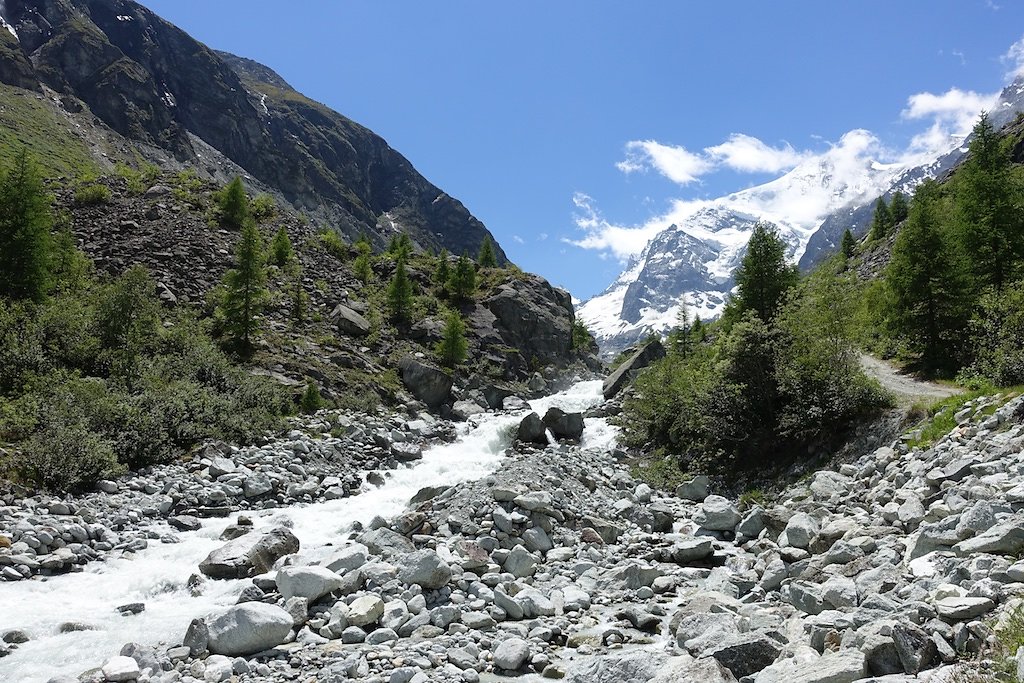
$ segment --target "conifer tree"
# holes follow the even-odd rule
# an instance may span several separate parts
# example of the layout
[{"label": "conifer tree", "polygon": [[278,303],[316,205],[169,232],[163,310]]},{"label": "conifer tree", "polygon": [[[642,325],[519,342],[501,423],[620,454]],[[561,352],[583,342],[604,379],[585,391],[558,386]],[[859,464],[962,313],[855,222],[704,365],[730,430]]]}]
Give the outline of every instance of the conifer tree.
[{"label": "conifer tree", "polygon": [[458,311],[450,311],[446,317],[445,325],[442,334],[442,339],[438,344],[436,350],[444,366],[453,369],[466,358],[468,344],[465,334],[465,325]]},{"label": "conifer tree", "polygon": [[232,345],[242,352],[250,351],[252,339],[259,331],[259,315],[268,297],[262,239],[256,225],[250,220],[243,226],[235,254],[235,267],[227,272],[224,279],[224,289],[220,307],[220,313],[223,319],[225,330]]},{"label": "conifer tree", "polygon": [[498,265],[493,243],[489,235],[484,237],[478,256],[477,261],[482,268],[494,268]]},{"label": "conifer tree", "polygon": [[850,230],[848,229],[844,231],[841,242],[841,252],[844,258],[847,259],[851,258],[854,254],[856,246],[856,242]]},{"label": "conifer tree", "polygon": [[271,255],[271,262],[276,265],[283,268],[295,257],[293,249],[286,229],[283,225],[275,235],[272,241],[270,249]]},{"label": "conifer tree", "polygon": [[893,194],[888,210],[891,222],[893,226],[903,222],[908,217],[909,209],[905,195],[902,192],[898,191]]},{"label": "conifer tree", "polygon": [[924,368],[934,370],[954,367],[957,356],[957,338],[966,322],[967,312],[966,300],[967,290],[963,267],[952,244],[947,228],[943,225],[940,189],[934,181],[928,180],[917,188],[911,203],[908,217],[895,243],[886,277],[894,297],[893,324],[895,331],[906,339],[914,352],[919,353]]},{"label": "conifer tree", "polygon": [[221,192],[218,203],[222,224],[226,227],[239,230],[244,228],[250,217],[250,209],[247,195],[241,178],[236,176]]},{"label": "conifer tree", "polygon": [[776,227],[770,223],[759,221],[755,226],[747,246],[747,251],[735,275],[735,281],[738,287],[736,300],[740,313],[750,310],[754,311],[763,322],[771,322],[787,291],[798,282],[799,274],[795,266],[789,265],[786,260],[786,245],[779,236]]},{"label": "conifer tree", "polygon": [[0,177],[0,295],[21,299],[41,300],[50,286],[50,229],[52,222],[49,197],[45,191],[38,167],[25,148],[19,151],[12,164]]},{"label": "conifer tree", "polygon": [[873,241],[885,237],[888,233],[892,225],[892,220],[888,206],[883,198],[880,196],[876,203],[872,222],[869,235],[869,239]]},{"label": "conifer tree", "polygon": [[463,253],[459,258],[454,269],[449,278],[448,287],[451,294],[456,300],[463,301],[469,300],[472,296],[476,289],[476,272],[473,263],[469,258],[467,254]]},{"label": "conifer tree", "polygon": [[290,298],[290,312],[294,323],[300,324],[306,321],[306,312],[308,304],[308,297],[303,286],[302,269],[297,261],[292,261],[287,267],[288,283],[288,287]]},{"label": "conifer tree", "polygon": [[393,236],[389,244],[388,250],[388,254],[397,261],[400,260],[407,261],[412,256],[413,250],[411,239],[407,233],[402,233]]},{"label": "conifer tree", "polygon": [[387,304],[392,317],[395,321],[405,323],[409,321],[411,317],[413,301],[413,289],[407,271],[404,259],[399,259],[396,264],[395,272],[387,291]]},{"label": "conifer tree", "polygon": [[1024,223],[1017,205],[1020,189],[1011,171],[1011,158],[1008,143],[997,134],[987,115],[983,114],[974,128],[968,156],[957,176],[957,194],[962,240],[970,259],[973,274],[980,286],[993,286],[998,291],[1012,278],[1018,263],[1024,256]]}]

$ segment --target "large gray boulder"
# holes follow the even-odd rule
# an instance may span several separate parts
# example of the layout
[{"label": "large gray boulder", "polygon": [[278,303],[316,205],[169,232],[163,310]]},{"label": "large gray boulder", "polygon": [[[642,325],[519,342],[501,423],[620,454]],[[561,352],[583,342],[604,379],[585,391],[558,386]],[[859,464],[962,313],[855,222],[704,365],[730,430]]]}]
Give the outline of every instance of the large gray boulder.
[{"label": "large gray boulder", "polygon": [[415,551],[415,545],[406,537],[386,527],[371,530],[360,535],[357,540],[368,549],[370,553],[389,560],[406,555]]},{"label": "large gray boulder", "polygon": [[202,573],[212,578],[244,578],[269,571],[278,559],[299,550],[299,541],[289,529],[280,527],[267,532],[253,532],[240,537],[211,552],[199,567]]},{"label": "large gray boulder", "polygon": [[754,683],[852,683],[867,676],[866,659],[864,653],[854,649],[845,649],[837,652],[827,652],[817,660],[810,662],[783,658],[759,672],[754,679]]},{"label": "large gray boulder", "polygon": [[581,413],[568,413],[556,407],[548,408],[548,410],[543,418],[544,425],[551,430],[556,439],[580,440],[584,429],[584,421]]},{"label": "large gray boulder", "polygon": [[329,318],[331,323],[335,325],[340,333],[351,336],[365,336],[369,334],[371,330],[371,323],[356,311],[343,304],[338,304],[331,313]]},{"label": "large gray boulder", "polygon": [[412,356],[406,356],[399,362],[399,368],[402,381],[418,400],[422,401],[432,408],[437,408],[449,402],[451,397],[451,390],[453,382],[451,375],[437,368],[419,361]]},{"label": "large gray boulder", "polygon": [[282,569],[276,574],[276,582],[278,589],[286,600],[293,597],[305,598],[311,603],[341,587],[343,581],[341,576],[325,567],[313,566],[295,566]]},{"label": "large gray boulder", "polygon": [[293,626],[293,620],[290,614],[280,607],[260,602],[248,602],[230,608],[218,616],[207,621],[209,636],[208,647],[211,653],[234,657],[250,655],[276,646],[284,642]]},{"label": "large gray boulder", "polygon": [[694,520],[705,529],[716,531],[733,531],[742,518],[736,506],[723,496],[709,495],[701,505],[699,510],[694,516]]},{"label": "large gray boulder", "polygon": [[517,429],[517,440],[526,443],[530,443],[547,444],[546,428],[540,416],[535,412],[531,412],[525,417],[521,421]]},{"label": "large gray boulder", "polygon": [[665,356],[665,349],[659,340],[652,340],[637,351],[606,378],[601,389],[605,399],[611,399],[621,391],[636,372]]},{"label": "large gray boulder", "polygon": [[429,550],[420,550],[408,554],[399,559],[397,563],[400,579],[407,584],[416,584],[424,589],[431,590],[440,588],[448,583],[452,575],[449,565],[442,561],[436,552]]},{"label": "large gray boulder", "polygon": [[1017,555],[1024,547],[1024,522],[1018,517],[1010,521],[996,525],[978,535],[955,544],[952,549],[957,555],[963,557],[983,553],[998,555]]},{"label": "large gray boulder", "polygon": [[493,663],[496,668],[503,670],[515,671],[522,667],[530,657],[531,651],[529,643],[521,638],[513,637],[503,641],[493,650]]},{"label": "large gray boulder", "polygon": [[480,330],[471,320],[469,326],[476,334],[497,331],[506,346],[518,350],[520,357],[524,359],[536,358],[541,365],[564,364],[572,354],[571,328],[574,317],[571,297],[567,292],[553,287],[542,278],[529,274],[517,277],[516,282],[500,285],[492,295],[482,302],[482,306],[494,317],[489,330]]},{"label": "large gray boulder", "polygon": [[663,653],[652,650],[641,649],[625,653],[595,657],[582,657],[570,665],[565,678],[566,683],[636,683],[650,681],[659,673],[667,658]]}]

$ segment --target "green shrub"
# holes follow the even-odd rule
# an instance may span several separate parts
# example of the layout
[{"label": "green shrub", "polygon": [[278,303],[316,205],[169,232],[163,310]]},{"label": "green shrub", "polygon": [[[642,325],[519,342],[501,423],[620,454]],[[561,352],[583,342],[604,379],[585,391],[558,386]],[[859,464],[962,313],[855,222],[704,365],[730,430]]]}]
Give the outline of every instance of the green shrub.
[{"label": "green shrub", "polygon": [[74,203],[79,206],[93,206],[107,203],[110,199],[110,191],[105,185],[99,184],[90,184],[82,186],[75,190],[74,197]]},{"label": "green shrub", "polygon": [[124,164],[118,164],[115,169],[116,174],[125,180],[129,194],[137,196],[144,194],[159,178],[161,174],[160,168],[151,164],[144,164],[141,170],[137,170]]},{"label": "green shrub", "polygon": [[974,317],[971,322],[970,330],[973,341],[973,361],[966,373],[985,378],[999,386],[1024,385],[1024,290],[1024,282],[1018,282],[1006,287],[1001,293],[990,289],[981,296]]},{"label": "green shrub", "polygon": [[187,169],[176,174],[172,180],[173,190],[173,195],[180,201],[196,209],[203,209],[206,205],[206,197],[204,191],[205,185],[203,181],[193,169]]},{"label": "green shrub", "polygon": [[262,222],[273,218],[277,213],[277,207],[276,202],[272,196],[265,193],[261,193],[252,199],[250,209],[252,217],[257,221]]},{"label": "green shrub", "polygon": [[886,396],[860,370],[846,334],[852,298],[843,286],[830,279],[800,288],[775,314],[775,324],[765,324],[751,309],[733,322],[727,332],[721,323],[714,324],[706,337],[695,341],[685,353],[673,352],[640,374],[635,383],[635,394],[625,402],[623,424],[627,426],[627,442],[672,454],[683,469],[734,476],[746,471],[766,472],[808,452],[809,448],[828,443],[856,420],[886,404]]},{"label": "green shrub", "polygon": [[305,414],[312,414],[318,411],[325,405],[318,386],[314,383],[309,383],[306,387],[300,399],[300,409]]},{"label": "green shrub", "polygon": [[348,250],[346,245],[338,232],[332,229],[326,229],[318,235],[319,242],[322,248],[329,254],[340,260],[344,260],[347,256]]},{"label": "green shrub", "polygon": [[118,465],[109,441],[90,430],[80,422],[67,422],[62,416],[54,415],[30,438],[16,449],[12,461],[12,466],[22,480],[35,486],[55,491],[80,490],[92,485],[99,479],[116,475],[124,469]]}]

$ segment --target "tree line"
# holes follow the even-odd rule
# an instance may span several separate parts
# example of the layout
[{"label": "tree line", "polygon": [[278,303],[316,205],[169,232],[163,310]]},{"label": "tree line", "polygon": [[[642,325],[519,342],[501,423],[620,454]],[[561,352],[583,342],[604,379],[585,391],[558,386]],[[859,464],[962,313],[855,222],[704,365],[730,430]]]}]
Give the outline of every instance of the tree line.
[{"label": "tree line", "polygon": [[903,358],[927,374],[950,378],[958,376],[965,382],[982,380],[1004,385],[1024,383],[1024,263],[1024,171],[1012,162],[1012,140],[995,131],[987,115],[983,115],[975,126],[966,159],[944,184],[929,179],[916,188],[893,246],[890,260],[882,279],[872,284],[865,298],[866,314],[876,345]]}]

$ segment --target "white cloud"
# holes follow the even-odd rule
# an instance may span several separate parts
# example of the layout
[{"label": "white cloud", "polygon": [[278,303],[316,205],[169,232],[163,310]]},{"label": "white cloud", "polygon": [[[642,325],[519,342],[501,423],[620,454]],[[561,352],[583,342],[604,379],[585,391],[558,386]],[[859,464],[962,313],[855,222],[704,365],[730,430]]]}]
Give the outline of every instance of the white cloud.
[{"label": "white cloud", "polygon": [[1012,44],[1005,54],[1001,58],[1002,63],[1008,68],[1007,78],[1012,79],[1024,74],[1024,37]]},{"label": "white cloud", "polygon": [[699,177],[713,169],[714,165],[710,160],[698,154],[693,153],[680,146],[665,145],[653,140],[629,141],[626,146],[626,159],[617,163],[617,168],[627,174],[646,170],[651,167],[669,179],[681,185],[686,185],[697,181]]},{"label": "white cloud", "polygon": [[518,244],[525,244],[525,241],[522,237],[518,235],[512,235],[511,239]]},{"label": "white cloud", "polygon": [[659,218],[655,218],[640,226],[624,226],[612,224],[604,218],[595,206],[594,200],[584,193],[576,192],[573,198],[573,202],[577,209],[574,219],[578,228],[585,232],[585,236],[578,240],[563,238],[563,242],[582,248],[596,250],[604,254],[609,252],[620,261],[625,261],[641,252],[647,242],[670,224]]},{"label": "white cloud", "polygon": [[907,107],[900,113],[904,120],[932,120],[931,126],[913,137],[907,149],[907,156],[930,155],[948,148],[952,140],[965,138],[976,122],[981,111],[990,109],[997,103],[998,93],[986,94],[952,88],[944,93],[939,94],[924,92],[915,94],[908,98]]},{"label": "white cloud", "polygon": [[792,168],[805,158],[808,154],[799,152],[787,143],[781,147],[772,147],[755,137],[734,132],[724,143],[704,149],[710,158],[719,163],[741,172],[758,172],[775,173]]},{"label": "white cloud", "polygon": [[972,119],[976,117],[980,111],[993,105],[999,94],[980,94],[973,91],[963,91],[954,87],[944,93],[938,94],[927,92],[917,93],[908,98],[907,106],[901,114],[904,119],[918,120],[928,118],[957,121],[967,117]]}]

